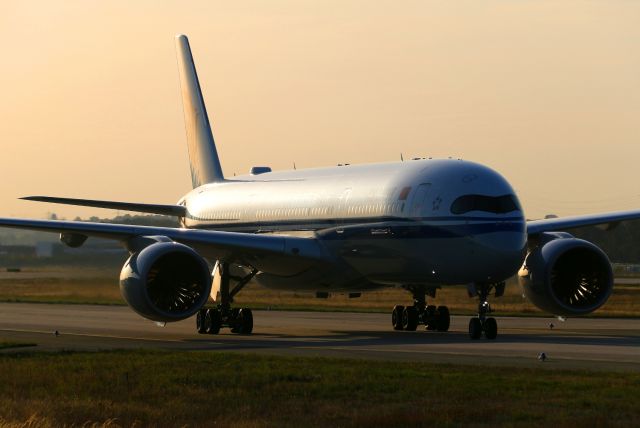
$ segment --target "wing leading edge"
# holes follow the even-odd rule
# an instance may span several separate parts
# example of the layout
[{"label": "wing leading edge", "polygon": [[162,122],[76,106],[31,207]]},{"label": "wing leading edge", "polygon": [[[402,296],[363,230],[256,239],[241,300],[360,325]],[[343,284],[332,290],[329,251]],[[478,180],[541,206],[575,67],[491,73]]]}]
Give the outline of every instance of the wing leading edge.
[{"label": "wing leading edge", "polygon": [[527,229],[528,235],[533,235],[545,232],[559,231],[588,226],[594,226],[603,225],[609,228],[615,227],[621,221],[640,220],[640,210],[631,210],[625,211],[597,214],[537,220],[527,222]]},{"label": "wing leading edge", "polygon": [[162,236],[193,247],[206,257],[225,260],[242,262],[260,269],[265,263],[277,264],[306,261],[310,263],[329,261],[330,257],[326,253],[323,247],[317,239],[278,235],[255,234],[162,227],[155,227],[68,221],[0,218],[0,226],[5,227],[77,235],[81,237],[93,237],[116,240],[127,244],[137,237],[154,236]]}]

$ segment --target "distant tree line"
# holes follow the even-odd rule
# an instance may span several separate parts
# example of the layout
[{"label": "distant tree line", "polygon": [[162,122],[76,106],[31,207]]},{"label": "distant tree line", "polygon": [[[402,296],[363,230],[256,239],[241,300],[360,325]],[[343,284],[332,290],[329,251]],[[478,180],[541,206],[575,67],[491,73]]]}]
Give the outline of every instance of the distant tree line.
[{"label": "distant tree line", "polygon": [[88,219],[82,219],[76,216],[75,221],[82,221],[106,223],[148,226],[163,227],[178,227],[179,223],[176,217],[173,217],[161,215],[136,215],[124,214],[126,215],[121,215],[111,218],[100,218],[96,216],[93,216]]},{"label": "distant tree line", "polygon": [[640,221],[630,221],[621,223],[610,230],[598,227],[589,227],[572,230],[568,232],[577,237],[591,242],[602,248],[609,257],[612,262],[621,263],[640,263]]}]

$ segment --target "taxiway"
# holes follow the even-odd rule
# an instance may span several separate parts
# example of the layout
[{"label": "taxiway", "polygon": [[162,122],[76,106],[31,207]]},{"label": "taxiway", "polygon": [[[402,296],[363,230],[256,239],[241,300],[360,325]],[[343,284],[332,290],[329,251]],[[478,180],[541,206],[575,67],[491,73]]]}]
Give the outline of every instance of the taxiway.
[{"label": "taxiway", "polygon": [[[161,327],[138,316],[127,307],[76,305],[0,303],[0,340],[34,343],[36,347],[7,349],[1,352],[21,352],[27,350],[94,350],[144,348],[246,352],[287,355],[323,356],[479,364],[490,366],[509,365],[554,368],[581,368],[640,371],[640,319],[603,319],[599,318],[569,319],[565,323],[553,318],[498,318],[499,334],[496,340],[470,340],[467,333],[468,316],[453,316],[449,333],[440,333],[421,330],[414,332],[393,332],[388,314],[317,312],[254,311],[255,326],[253,335],[241,336],[222,330],[218,336],[196,334],[194,318]],[[543,364],[536,358],[543,351],[548,358]]]}]

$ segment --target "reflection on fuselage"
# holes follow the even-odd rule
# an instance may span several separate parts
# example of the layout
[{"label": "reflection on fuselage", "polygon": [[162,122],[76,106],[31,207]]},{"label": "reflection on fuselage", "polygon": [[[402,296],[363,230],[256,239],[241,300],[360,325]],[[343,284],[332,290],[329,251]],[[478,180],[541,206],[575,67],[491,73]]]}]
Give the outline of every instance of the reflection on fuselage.
[{"label": "reflection on fuselage", "polygon": [[317,237],[344,262],[344,268],[353,270],[368,281],[381,284],[494,282],[503,280],[517,272],[522,263],[526,241],[526,229],[524,217],[515,193],[506,180],[496,172],[482,165],[464,161],[448,160],[430,160],[269,173],[239,177],[226,182],[209,184],[193,190],[181,201],[187,208],[188,214],[184,221],[185,226],[190,227],[254,233],[292,234]]}]

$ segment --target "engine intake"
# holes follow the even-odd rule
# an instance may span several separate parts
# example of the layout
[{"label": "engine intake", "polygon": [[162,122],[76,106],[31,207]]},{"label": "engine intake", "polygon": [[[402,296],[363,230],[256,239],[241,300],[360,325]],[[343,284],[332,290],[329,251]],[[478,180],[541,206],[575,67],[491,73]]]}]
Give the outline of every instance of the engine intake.
[{"label": "engine intake", "polygon": [[613,274],[608,257],[600,248],[590,242],[575,238],[568,234],[550,234],[542,234],[540,244],[527,255],[523,266],[518,274],[518,278],[527,298],[539,308],[552,314],[569,316],[582,315],[593,312],[607,301],[613,289]]},{"label": "engine intake", "polygon": [[134,311],[146,318],[154,321],[167,322],[178,321],[194,315],[206,302],[209,296],[211,288],[211,278],[208,266],[205,260],[190,247],[170,241],[154,243],[131,255],[123,267],[120,277],[120,288],[122,296]]}]

